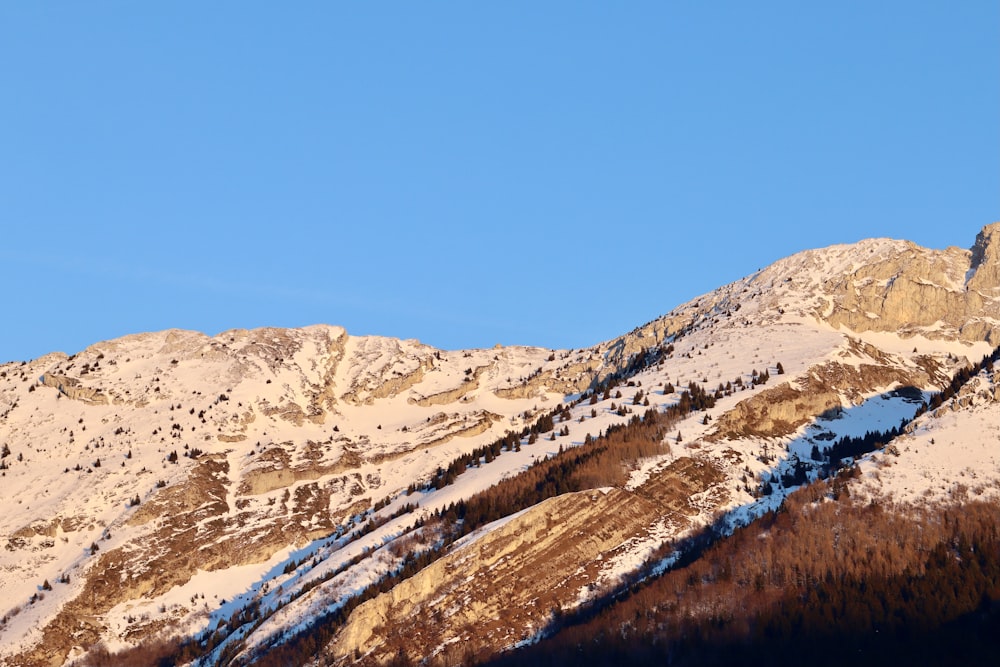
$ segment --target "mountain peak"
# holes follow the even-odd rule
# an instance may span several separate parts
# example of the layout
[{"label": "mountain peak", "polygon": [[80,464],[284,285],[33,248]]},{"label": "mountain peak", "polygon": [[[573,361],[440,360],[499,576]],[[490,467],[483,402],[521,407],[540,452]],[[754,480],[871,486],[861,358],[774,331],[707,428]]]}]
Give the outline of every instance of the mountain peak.
[{"label": "mountain peak", "polygon": [[970,274],[968,281],[969,288],[984,292],[990,293],[1000,287],[1000,221],[985,226],[977,235],[975,242],[971,249]]}]

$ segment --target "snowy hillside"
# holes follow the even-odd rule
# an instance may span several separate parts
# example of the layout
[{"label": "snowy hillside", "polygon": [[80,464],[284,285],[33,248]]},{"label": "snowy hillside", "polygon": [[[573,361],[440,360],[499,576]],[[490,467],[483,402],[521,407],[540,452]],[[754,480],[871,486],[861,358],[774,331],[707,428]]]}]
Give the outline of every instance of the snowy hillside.
[{"label": "snowy hillside", "polygon": [[[995,439],[1000,425],[992,370],[985,369],[948,402],[910,422],[918,408],[995,347],[1000,266],[990,226],[971,249],[925,250],[907,242],[880,239],[801,253],[681,306],[617,339],[582,351],[523,348],[440,351],[413,341],[351,336],[336,326],[225,332],[213,337],[175,329],[98,343],[70,357],[60,354],[0,366],[0,443],[3,447],[0,531],[0,658],[13,666],[84,662],[93,649],[121,651],[163,639],[197,664],[247,664],[315,629],[316,618],[330,621],[325,658],[340,663],[386,660],[404,649],[410,659],[461,660],[457,651],[502,651],[534,639],[552,620],[637,577],[669,567],[684,539],[711,525],[730,530],[774,509],[791,490],[836,468],[829,448],[843,439],[907,426],[892,448],[861,456],[859,492],[901,503],[996,497],[1000,475]],[[500,490],[572,450],[589,451],[647,416],[658,439],[616,474],[592,479],[471,530],[471,517],[453,519],[454,508],[493,486]]]}]

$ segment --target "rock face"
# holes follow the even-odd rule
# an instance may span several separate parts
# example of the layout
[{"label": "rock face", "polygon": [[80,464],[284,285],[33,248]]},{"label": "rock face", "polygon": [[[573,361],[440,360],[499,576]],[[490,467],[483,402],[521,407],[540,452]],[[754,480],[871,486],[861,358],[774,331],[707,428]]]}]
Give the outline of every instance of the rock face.
[{"label": "rock face", "polygon": [[81,385],[80,380],[72,377],[50,374],[43,374],[40,379],[42,385],[54,388],[68,398],[81,401],[88,404],[97,405],[104,405],[108,404],[108,398],[98,389]]},{"label": "rock face", "polygon": [[716,428],[710,437],[715,440],[745,437],[780,437],[792,434],[805,424],[811,423],[820,417],[862,401],[864,397],[884,388],[893,387],[923,388],[947,384],[948,377],[932,359],[918,357],[910,362],[881,352],[872,346],[861,343],[857,339],[849,338],[845,355],[851,362],[829,361],[813,367],[793,384],[788,382],[766,389],[743,401],[720,416]]},{"label": "rock face", "polygon": [[[330,654],[337,661],[359,653],[374,663],[405,653],[415,661],[425,656],[424,647],[455,645],[460,651],[456,658],[514,644],[547,627],[553,620],[576,606],[582,591],[595,587],[623,544],[645,540],[659,544],[657,537],[690,525],[692,517],[715,510],[728,496],[722,485],[726,478],[709,461],[684,457],[665,467],[657,478],[632,491],[616,488],[565,494],[548,499],[433,564],[386,593],[361,605],[351,616],[349,623],[329,646]],[[617,577],[605,585],[620,585]]]},{"label": "rock face", "polygon": [[[1000,286],[1000,223],[994,223],[980,232],[971,251],[952,248],[942,251],[929,250],[904,242],[895,242],[892,253],[887,253],[866,264],[854,267],[845,274],[829,278],[823,283],[821,291],[832,299],[832,308],[820,316],[834,326],[842,325],[854,331],[889,331],[933,337],[955,337],[970,341],[986,340],[995,345],[1000,341],[995,320],[1000,318],[1000,303],[997,290]],[[876,255],[878,248],[872,247],[871,254]]]},{"label": "rock face", "polygon": [[986,295],[994,296],[1000,288],[1000,223],[994,223],[983,228],[977,235],[975,243],[971,249],[970,266],[971,275],[967,282],[968,288],[979,291]]}]

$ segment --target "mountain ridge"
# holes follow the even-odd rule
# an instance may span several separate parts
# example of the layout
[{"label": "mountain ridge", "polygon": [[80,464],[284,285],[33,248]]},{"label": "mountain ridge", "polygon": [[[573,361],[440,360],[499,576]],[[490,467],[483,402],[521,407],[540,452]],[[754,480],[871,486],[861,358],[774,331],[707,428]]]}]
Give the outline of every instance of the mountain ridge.
[{"label": "mountain ridge", "polygon": [[[503,649],[526,639],[557,609],[562,613],[625,577],[656,551],[741,506],[778,504],[788,490],[761,498],[758,489],[798,470],[813,447],[852,431],[823,416],[883,401],[878,424],[905,415],[908,403],[890,392],[910,386],[926,397],[947,385],[953,373],[993,350],[1000,317],[999,222],[981,230],[972,249],[927,250],[908,242],[879,239],[799,253],[680,306],[618,338],[578,351],[520,347],[443,351],[412,340],[351,336],[341,327],[318,325],[297,329],[230,330],[213,336],[181,330],[136,334],[92,345],[72,356],[54,353],[29,362],[0,364],[0,438],[11,451],[4,459],[4,498],[13,510],[1,525],[8,542],[0,566],[0,593],[15,602],[0,625],[0,658],[13,665],[60,664],[84,658],[100,642],[116,650],[165,634],[190,638],[248,606],[271,611],[257,630],[234,622],[227,640],[241,661],[298,626],[305,615],[331,609],[401,565],[409,544],[434,543],[430,529],[406,527],[435,517],[454,503],[626,424],[647,409],[663,412],[703,390],[713,405],[691,411],[660,438],[669,451],[629,462],[625,472],[630,481],[592,499],[592,488],[556,496],[545,506],[598,507],[646,488],[680,503],[684,493],[713,498],[669,530],[654,505],[637,500],[637,520],[609,543],[569,559],[584,592],[575,583],[498,635],[505,607],[489,593],[453,628],[446,613],[426,630],[439,638],[429,653],[442,643]],[[369,632],[347,630],[328,657],[334,661],[386,660],[394,646]],[[433,487],[450,462],[484,446],[488,449],[451,484]],[[424,605],[458,609],[455,595],[469,595],[444,578]],[[504,534],[501,525],[451,549],[459,560]],[[529,508],[516,521],[528,532],[550,521],[545,509]],[[707,487],[688,487],[693,463],[719,473]],[[279,572],[305,553],[315,562],[309,572]],[[540,537],[519,547],[527,556],[555,548]],[[997,397],[988,377],[978,403],[986,406]],[[490,445],[514,434],[517,441],[493,454]],[[226,591],[214,609],[201,595]],[[521,575],[509,574],[511,587],[526,586]],[[350,627],[365,627],[360,606]],[[417,573],[413,585],[441,567]],[[584,512],[580,531],[596,519]],[[491,577],[486,566],[474,586]],[[538,427],[549,413],[555,424]],[[570,523],[565,516],[547,530]]]}]

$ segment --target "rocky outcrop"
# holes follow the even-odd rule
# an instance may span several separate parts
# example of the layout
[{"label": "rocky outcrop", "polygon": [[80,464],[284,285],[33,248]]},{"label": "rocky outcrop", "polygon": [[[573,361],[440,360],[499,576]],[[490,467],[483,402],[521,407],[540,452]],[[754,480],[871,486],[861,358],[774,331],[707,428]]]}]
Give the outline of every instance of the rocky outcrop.
[{"label": "rocky outcrop", "polygon": [[[472,437],[484,433],[490,429],[494,423],[501,421],[500,415],[486,411],[481,411],[475,414],[469,416],[460,423],[452,423],[450,426],[451,430],[445,434],[423,443],[422,446],[427,447],[434,447],[448,442],[456,437]],[[471,423],[468,422],[471,417]]]},{"label": "rocky outcrop", "polygon": [[523,382],[514,386],[498,388],[494,392],[498,397],[511,400],[540,397],[553,392],[563,394],[568,394],[582,391],[591,386],[595,375],[589,371],[588,365],[581,372],[573,376],[556,376],[555,372],[546,370],[529,378]]},{"label": "rocky outcrop", "polygon": [[793,388],[791,384],[785,383],[769,389],[739,403],[732,409],[719,417],[712,437],[719,439],[753,436],[764,437],[776,437],[792,433],[800,426],[812,421],[819,415],[838,408],[842,405],[840,394],[835,390],[810,382],[807,387]]},{"label": "rocky outcrop", "polygon": [[271,417],[276,417],[288,422],[296,426],[302,426],[306,420],[306,415],[301,406],[294,402],[290,401],[278,406],[271,406],[266,400],[262,400],[258,406],[264,416]]},{"label": "rocky outcrop", "polygon": [[988,296],[994,296],[1000,288],[1000,222],[985,227],[978,233],[974,244],[971,250],[970,265],[971,274],[967,282],[968,289],[977,291]]},{"label": "rocky outcrop", "polygon": [[327,414],[334,411],[337,402],[336,381],[337,370],[343,358],[348,338],[347,332],[340,328],[328,329],[324,328],[321,335],[317,336],[318,353],[312,361],[312,369],[318,377],[311,385],[309,395],[310,400],[309,409],[310,415],[319,415],[322,420]]},{"label": "rocky outcrop", "polygon": [[872,363],[852,365],[835,362],[828,362],[810,370],[808,374],[793,384],[788,382],[764,390],[740,402],[733,408],[720,416],[710,439],[736,438],[752,436],[759,437],[779,437],[794,433],[800,426],[812,422],[818,417],[862,401],[867,394],[895,386],[905,386],[923,389],[933,387],[941,378],[932,375],[922,368],[907,369],[901,365],[881,365]]},{"label": "rocky outcrop", "polygon": [[421,359],[417,368],[410,372],[400,376],[391,378],[372,390],[368,401],[395,396],[403,392],[421,382],[424,378],[426,372],[434,368],[434,362],[433,357],[428,356]]},{"label": "rocky outcrop", "polygon": [[420,652],[428,647],[457,644],[471,656],[482,649],[499,650],[529,638],[552,622],[555,617],[576,605],[582,594],[600,580],[602,569],[620,553],[623,545],[648,538],[653,532],[668,527],[678,532],[691,525],[691,517],[711,510],[725,501],[724,476],[706,461],[682,457],[634,492],[616,488],[565,494],[544,501],[467,546],[458,549],[387,592],[359,606],[327,650],[333,658],[364,655],[365,664],[376,664],[402,652],[415,661],[427,655]]},{"label": "rocky outcrop", "polygon": [[855,331],[888,331],[923,335],[930,338],[953,337],[965,341],[985,340],[995,345],[1000,335],[995,320],[1000,319],[1000,301],[996,299],[1000,286],[1000,222],[983,228],[970,252],[954,247],[940,251],[921,248],[911,243],[902,244],[900,252],[891,253],[860,264],[846,273],[828,277],[820,291],[832,300],[830,312],[816,314],[831,324]]},{"label": "rocky outcrop", "polygon": [[92,405],[108,405],[109,399],[100,389],[83,386],[78,379],[63,375],[43,374],[40,381],[43,385],[57,389],[63,395],[71,399]]},{"label": "rocky outcrop", "polygon": [[[560,608],[576,598],[579,588],[589,583],[582,570],[647,525],[656,508],[647,500],[620,490],[613,490],[606,494],[599,492],[568,494],[547,500],[472,545],[459,550],[358,608],[336,641],[329,646],[337,658],[353,654],[356,649],[389,657],[401,648],[438,645],[458,639],[466,648],[480,649],[486,641],[512,644],[527,637],[508,634],[521,627],[526,634],[545,626]],[[593,530],[595,519],[615,514],[615,522],[601,522],[603,529]],[[571,573],[579,572],[575,582]],[[434,609],[448,611],[435,614]]]},{"label": "rocky outcrop", "polygon": [[411,397],[407,399],[409,403],[425,407],[449,404],[459,400],[471,392],[479,388],[480,377],[490,366],[479,366],[474,369],[472,373],[465,376],[458,387],[451,389],[442,391],[423,397]]},{"label": "rocky outcrop", "polygon": [[293,465],[289,453],[279,447],[274,447],[263,452],[258,458],[258,467],[245,470],[237,494],[243,496],[262,495],[278,489],[289,487],[297,482],[318,480],[325,476],[339,474],[356,469],[362,464],[362,457],[356,452],[347,448],[335,463],[324,464],[315,462]]},{"label": "rocky outcrop", "polygon": [[341,396],[342,401],[356,405],[371,405],[377,400],[395,396],[422,382],[426,373],[435,367],[434,350],[415,341],[404,341],[375,337],[354,339],[353,348],[348,354],[348,364],[354,371],[351,384]]}]

